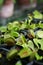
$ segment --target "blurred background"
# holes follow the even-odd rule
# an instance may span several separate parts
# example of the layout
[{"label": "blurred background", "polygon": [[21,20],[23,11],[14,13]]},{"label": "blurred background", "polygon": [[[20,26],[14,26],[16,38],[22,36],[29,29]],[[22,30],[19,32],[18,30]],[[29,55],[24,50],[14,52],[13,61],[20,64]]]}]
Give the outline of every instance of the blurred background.
[{"label": "blurred background", "polygon": [[0,0],[0,26],[3,25],[5,25],[9,22],[11,22],[15,20],[24,20],[22,19],[26,18],[27,14],[33,10],[34,9],[36,9],[43,10],[43,0]]}]

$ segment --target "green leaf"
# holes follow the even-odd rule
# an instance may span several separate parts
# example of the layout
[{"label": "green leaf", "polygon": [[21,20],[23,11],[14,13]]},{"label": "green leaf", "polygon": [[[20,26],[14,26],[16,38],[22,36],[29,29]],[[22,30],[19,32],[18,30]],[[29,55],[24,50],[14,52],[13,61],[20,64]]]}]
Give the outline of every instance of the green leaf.
[{"label": "green leaf", "polygon": [[14,38],[14,37],[9,34],[4,34],[4,39],[11,38],[15,39]]},{"label": "green leaf", "polygon": [[40,39],[38,43],[40,44],[40,47],[41,45],[40,49],[43,50],[43,39],[41,39],[41,41]]},{"label": "green leaf", "polygon": [[7,54],[7,59],[12,59],[15,55],[16,53],[17,55],[18,50],[14,49],[11,49]]},{"label": "green leaf", "polygon": [[22,33],[18,39],[16,44],[19,45],[25,44],[27,42],[25,37]]},{"label": "green leaf", "polygon": [[39,56],[39,54],[37,53],[35,53],[35,58],[38,60],[42,60],[43,58],[43,56]]},{"label": "green leaf", "polygon": [[22,33],[20,37],[22,41],[22,43],[25,43],[26,41],[26,39],[24,35]]},{"label": "green leaf", "polygon": [[29,24],[30,24],[33,19],[33,15],[29,14],[28,15],[29,20],[28,18]]},{"label": "green leaf", "polygon": [[17,54],[21,57],[19,58],[24,58],[29,56],[33,53],[32,52],[29,48],[24,48]]},{"label": "green leaf", "polygon": [[43,30],[43,23],[39,23],[39,28],[42,28]]},{"label": "green leaf", "polygon": [[24,24],[22,24],[21,29],[25,29],[26,27],[26,25]]},{"label": "green leaf", "polygon": [[20,27],[16,26],[11,30],[14,31],[19,31]]},{"label": "green leaf", "polygon": [[13,28],[13,24],[11,23],[10,22],[7,26],[8,30],[12,30]]},{"label": "green leaf", "polygon": [[34,37],[35,37],[35,34],[33,30],[31,28],[30,30],[30,34]]},{"label": "green leaf", "polygon": [[0,31],[2,32],[6,32],[7,31],[7,27],[6,26],[2,26],[1,28],[0,26]]},{"label": "green leaf", "polygon": [[36,24],[31,24],[30,27],[31,29],[35,29],[36,28]]},{"label": "green leaf", "polygon": [[24,48],[28,48],[28,46],[25,42],[25,44],[20,45]]},{"label": "green leaf", "polygon": [[11,24],[15,27],[16,26],[20,26],[20,25],[19,21],[15,21]]},{"label": "green leaf", "polygon": [[33,42],[30,40],[28,42],[28,47],[29,47],[34,51],[35,50]]},{"label": "green leaf", "polygon": [[16,22],[10,23],[7,25],[8,29],[8,30],[12,30],[16,31],[20,29],[20,25],[18,21]]},{"label": "green leaf", "polygon": [[4,37],[4,43],[5,43],[9,46],[10,46],[15,44],[15,38],[9,34],[5,34]]},{"label": "green leaf", "polygon": [[[38,48],[39,49],[43,50],[43,39],[33,39],[34,42]],[[40,44],[41,47],[40,48],[38,44]]]},{"label": "green leaf", "polygon": [[20,28],[21,24],[17,21],[15,21],[11,24],[13,25],[13,30],[16,31],[20,30]]},{"label": "green leaf", "polygon": [[40,31],[37,31],[36,36],[40,38],[43,38],[43,31],[42,30],[38,30]]},{"label": "green leaf", "polygon": [[42,19],[42,15],[39,11],[35,10],[33,13],[34,14],[34,18],[38,19]]},{"label": "green leaf", "polygon": [[22,65],[21,61],[17,61],[15,65]]},{"label": "green leaf", "polygon": [[33,40],[36,46],[39,48],[39,47],[38,43],[40,41],[36,38],[33,39]]},{"label": "green leaf", "polygon": [[14,37],[18,37],[19,35],[19,33],[14,31],[11,31],[10,35]]}]

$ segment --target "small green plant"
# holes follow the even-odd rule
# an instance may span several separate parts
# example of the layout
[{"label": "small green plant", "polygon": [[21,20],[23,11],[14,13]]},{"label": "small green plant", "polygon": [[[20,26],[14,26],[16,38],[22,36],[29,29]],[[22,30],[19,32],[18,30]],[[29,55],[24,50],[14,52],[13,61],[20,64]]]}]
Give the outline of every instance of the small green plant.
[{"label": "small green plant", "polygon": [[[40,53],[38,53],[39,50],[43,51],[43,23],[41,23],[41,21],[39,21],[39,23],[36,24],[36,23],[33,23],[32,20],[34,21],[33,18],[30,17],[30,16],[27,16],[30,17],[30,19],[29,18],[24,20],[23,22],[15,21],[13,23],[8,23],[7,26],[2,26],[2,27],[0,27],[0,42],[1,44],[0,45],[2,45],[2,42],[4,42],[3,44],[7,44],[8,46],[15,46],[13,48],[11,47],[11,48],[7,54],[6,57],[8,60],[12,60],[14,58],[14,59],[16,58],[20,60],[20,59],[24,59],[24,60],[27,58],[27,59],[29,59],[30,61],[33,61],[35,59],[36,61],[38,61],[43,59],[43,54]],[[40,19],[42,17],[40,16],[40,13],[36,11],[33,12],[35,16],[36,19],[36,14],[39,14],[37,15],[37,19]],[[20,64],[21,65],[21,62],[17,62],[16,65]],[[43,15],[42,13],[41,15]],[[39,16],[41,17],[39,18]],[[21,47],[23,47],[21,48]],[[36,22],[37,22],[37,21]],[[38,28],[39,28],[39,29]],[[19,47],[20,47],[20,48]],[[41,54],[41,55],[40,55]],[[28,61],[29,62],[29,61]]]}]

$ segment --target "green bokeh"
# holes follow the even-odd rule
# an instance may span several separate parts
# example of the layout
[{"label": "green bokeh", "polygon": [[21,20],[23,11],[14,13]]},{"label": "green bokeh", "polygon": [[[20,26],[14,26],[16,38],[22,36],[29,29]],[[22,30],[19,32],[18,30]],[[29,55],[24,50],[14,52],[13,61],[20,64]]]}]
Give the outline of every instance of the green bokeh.
[{"label": "green bokeh", "polygon": [[[2,5],[4,0],[0,0],[0,5]],[[13,0],[13,1],[15,4],[17,0]]]},{"label": "green bokeh", "polygon": [[37,0],[37,2],[38,4],[43,3],[43,0]]},{"label": "green bokeh", "polygon": [[0,0],[0,5],[2,5],[4,0]]}]

